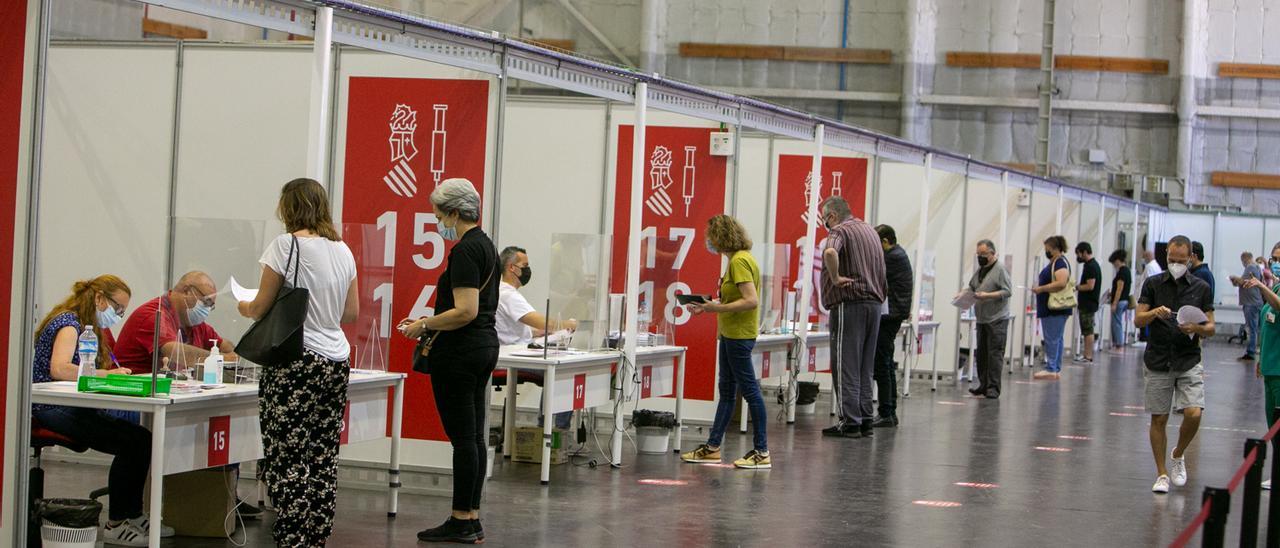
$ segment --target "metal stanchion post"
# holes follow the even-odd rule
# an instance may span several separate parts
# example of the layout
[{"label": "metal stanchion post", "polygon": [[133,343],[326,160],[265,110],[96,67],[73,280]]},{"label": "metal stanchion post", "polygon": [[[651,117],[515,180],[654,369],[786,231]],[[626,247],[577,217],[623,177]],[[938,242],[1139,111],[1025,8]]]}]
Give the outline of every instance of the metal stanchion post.
[{"label": "metal stanchion post", "polygon": [[1241,548],[1255,548],[1257,544],[1260,504],[1262,474],[1266,455],[1266,445],[1264,441],[1259,439],[1247,439],[1244,448],[1244,453],[1246,457],[1252,449],[1257,451],[1256,459],[1246,474],[1243,494],[1240,544]]},{"label": "metal stanchion post", "polygon": [[1211,504],[1209,515],[1204,524],[1202,535],[1202,548],[1223,548],[1225,531],[1230,502],[1230,492],[1226,489],[1210,487],[1205,487],[1202,500]]}]

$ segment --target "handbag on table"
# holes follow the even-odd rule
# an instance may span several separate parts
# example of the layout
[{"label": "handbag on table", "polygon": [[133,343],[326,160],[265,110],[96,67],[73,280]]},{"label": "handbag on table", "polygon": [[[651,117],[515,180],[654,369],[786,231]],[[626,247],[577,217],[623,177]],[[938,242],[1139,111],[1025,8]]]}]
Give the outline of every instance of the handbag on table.
[{"label": "handbag on table", "polygon": [[266,365],[287,363],[302,358],[304,325],[309,307],[309,289],[297,287],[297,278],[300,267],[300,251],[296,235],[291,242],[289,257],[286,262],[286,271],[291,262],[294,266],[294,274],[291,287],[282,288],[266,313],[251,325],[235,347],[236,353],[254,363]]}]

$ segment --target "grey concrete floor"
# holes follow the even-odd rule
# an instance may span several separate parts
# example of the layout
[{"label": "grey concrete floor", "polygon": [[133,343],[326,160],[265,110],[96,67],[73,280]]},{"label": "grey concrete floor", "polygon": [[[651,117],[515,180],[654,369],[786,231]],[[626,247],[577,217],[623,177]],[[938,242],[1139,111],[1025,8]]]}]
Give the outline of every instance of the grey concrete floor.
[{"label": "grey concrete floor", "polygon": [[[550,487],[539,486],[537,465],[499,462],[487,487],[483,519],[489,546],[946,546],[1148,546],[1167,545],[1198,512],[1204,485],[1224,487],[1240,462],[1244,440],[1265,433],[1261,386],[1250,365],[1235,361],[1241,346],[1211,345],[1205,353],[1207,402],[1201,433],[1188,452],[1190,483],[1165,496],[1150,493],[1155,474],[1147,438],[1148,418],[1143,414],[1140,350],[1101,355],[1096,366],[1066,366],[1061,382],[1030,381],[1027,368],[1007,378],[999,401],[971,399],[965,390],[945,384],[932,393],[927,382],[913,381],[912,396],[901,403],[899,429],[878,431],[872,440],[823,439],[819,430],[831,423],[828,415],[801,416],[792,427],[777,421],[777,406],[770,400],[769,438],[775,469],[763,472],[684,464],[674,455],[635,455],[631,445],[624,469],[563,465],[553,467]],[[449,498],[402,495],[399,517],[388,520],[383,493],[344,489],[339,492],[337,522],[329,547],[413,546],[417,530],[438,524],[449,514]],[[106,481],[104,468],[48,463],[48,495],[79,496]],[[243,529],[250,546],[270,546],[270,516]],[[751,439],[732,428],[725,441],[726,456],[738,456],[751,448]],[[233,546],[225,541],[175,538],[164,544],[173,547]],[[1233,500],[1227,543],[1237,544],[1241,489]],[[691,446],[705,439],[706,431],[696,428],[685,435]],[[996,484],[986,489],[956,485],[963,482]],[[917,501],[956,503],[947,507],[927,506]],[[677,485],[654,485],[653,480],[676,480]],[[1170,422],[1171,444],[1180,418]]]}]

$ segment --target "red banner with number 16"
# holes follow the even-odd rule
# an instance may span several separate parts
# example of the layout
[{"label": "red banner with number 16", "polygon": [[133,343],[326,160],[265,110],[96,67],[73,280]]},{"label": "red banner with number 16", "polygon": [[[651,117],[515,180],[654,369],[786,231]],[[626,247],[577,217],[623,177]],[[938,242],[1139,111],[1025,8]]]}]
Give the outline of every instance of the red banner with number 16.
[{"label": "red banner with number 16", "polygon": [[[642,235],[640,305],[653,333],[673,335],[675,344],[688,347],[685,396],[693,399],[710,400],[714,398],[717,323],[714,315],[695,316],[674,301],[677,294],[717,295],[721,258],[705,248],[705,230],[708,219],[724,212],[727,158],[709,155],[711,128],[694,128],[649,126],[646,131],[644,176],[642,198]],[[610,284],[612,293],[625,292],[627,246],[629,231],[633,126],[619,126],[617,176]]]}]

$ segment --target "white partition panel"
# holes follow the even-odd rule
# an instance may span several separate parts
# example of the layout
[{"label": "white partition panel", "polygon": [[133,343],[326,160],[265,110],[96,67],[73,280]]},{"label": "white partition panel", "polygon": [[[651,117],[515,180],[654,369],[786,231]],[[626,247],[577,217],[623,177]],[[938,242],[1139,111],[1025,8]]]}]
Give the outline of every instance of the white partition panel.
[{"label": "white partition panel", "polygon": [[1263,247],[1255,251],[1255,255],[1261,253],[1269,258],[1271,249],[1280,242],[1280,218],[1266,218],[1265,223]]},{"label": "white partition panel", "polygon": [[130,285],[134,296],[130,312],[148,296],[159,294],[164,284],[170,179],[170,153],[176,56],[173,48],[147,47],[89,47],[59,45],[50,48],[47,66],[47,96],[39,218],[37,281],[37,318],[68,295],[72,282],[105,273],[117,274]]},{"label": "white partition panel", "polygon": [[[1194,241],[1212,242],[1214,238],[1215,215],[1201,213],[1179,212],[1170,212],[1166,217],[1166,221],[1163,228],[1163,233],[1156,235],[1155,241],[1164,242],[1177,235],[1183,235]],[[1142,216],[1143,227],[1145,225],[1146,217],[1145,212]]]},{"label": "white partition panel", "polygon": [[1260,218],[1226,215],[1219,216],[1215,240],[1205,241],[1207,260],[1214,276],[1216,289],[1215,302],[1223,304],[1239,304],[1237,291],[1230,284],[1229,276],[1240,276],[1244,270],[1240,257],[1241,253],[1247,251],[1256,255],[1264,245],[1264,220]]},{"label": "white partition panel", "polygon": [[500,250],[509,245],[527,249],[534,274],[529,285],[520,290],[537,309],[543,309],[549,291],[552,234],[601,234],[604,217],[604,190],[603,175],[606,150],[606,106],[603,101],[521,100],[508,99],[505,117],[505,141],[497,236],[494,241]]},{"label": "white partition panel", "polygon": [[[934,171],[931,191],[926,248],[926,264],[921,266],[927,269],[931,266],[936,280],[933,302],[933,320],[940,323],[934,347],[937,356],[926,356],[931,367],[935,358],[939,373],[955,373],[959,361],[956,352],[957,332],[956,327],[959,323],[959,310],[951,304],[952,299],[961,286],[962,269],[966,256],[972,254],[966,246],[964,217],[966,177],[962,174]],[[969,202],[971,208],[977,204]],[[932,266],[928,263],[932,255]]]},{"label": "white partition panel", "polygon": [[[769,222],[770,202],[777,199],[773,193],[771,166],[776,166],[776,162],[771,162],[769,156],[770,139],[766,137],[754,137],[746,138],[736,135],[740,140],[740,149],[736,160],[739,166],[738,186],[734,195],[735,203],[731,204],[737,218],[745,227],[758,249],[765,249],[759,244],[766,244],[771,223]],[[763,271],[768,272],[767,258],[760,254],[757,258]]]},{"label": "white partition panel", "polygon": [[[240,48],[189,46],[185,48],[181,100],[181,122],[178,135],[178,182],[176,194],[176,216],[273,221],[281,186],[292,179],[306,176],[305,166],[312,53],[309,48]],[[279,222],[270,225],[272,233],[280,229]]]}]

